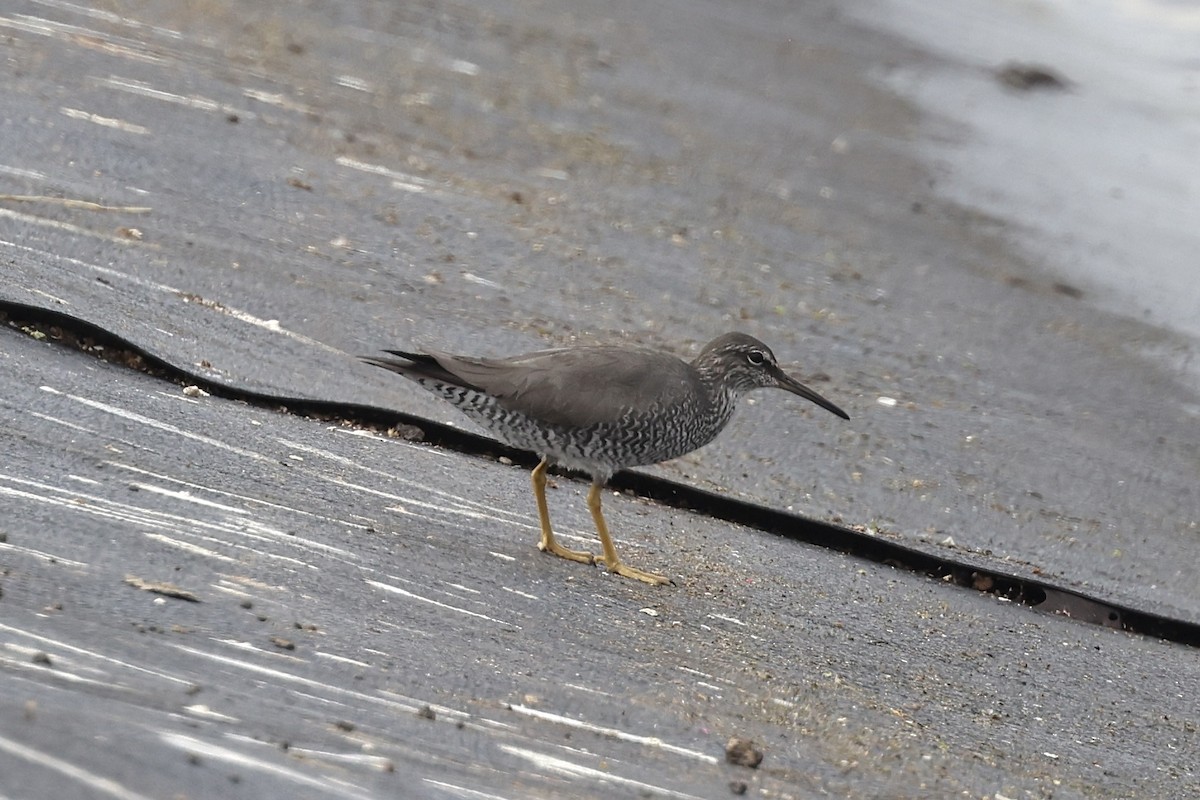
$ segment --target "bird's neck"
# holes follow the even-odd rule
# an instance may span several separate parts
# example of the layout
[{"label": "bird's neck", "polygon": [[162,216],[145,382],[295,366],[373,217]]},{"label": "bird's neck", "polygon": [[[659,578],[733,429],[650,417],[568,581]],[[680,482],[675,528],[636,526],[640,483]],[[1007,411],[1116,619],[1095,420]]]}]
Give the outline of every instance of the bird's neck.
[{"label": "bird's neck", "polygon": [[700,417],[710,423],[712,430],[705,432],[712,438],[724,428],[731,418],[735,410],[740,394],[726,384],[719,381],[705,381],[706,390],[704,394],[709,404],[709,412]]}]

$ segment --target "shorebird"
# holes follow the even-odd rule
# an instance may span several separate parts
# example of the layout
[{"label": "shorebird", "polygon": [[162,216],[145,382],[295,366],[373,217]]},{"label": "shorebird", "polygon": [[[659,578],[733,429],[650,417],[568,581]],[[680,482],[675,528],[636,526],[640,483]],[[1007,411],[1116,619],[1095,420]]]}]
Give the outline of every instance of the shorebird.
[{"label": "shorebird", "polygon": [[[730,332],[710,341],[693,361],[687,362],[667,352],[623,346],[591,346],[544,350],[507,358],[478,358],[438,352],[384,351],[399,358],[364,357],[363,361],[401,374],[450,402],[474,422],[514,447],[535,452],[542,459],[530,474],[542,530],[538,549],[569,560],[591,564],[600,561],[613,573],[653,584],[670,583],[667,577],[625,565],[617,554],[601,510],[601,490],[614,472],[629,467],[653,464],[687,454],[712,441],[729,422],[741,395],[758,388],[780,388],[804,398],[847,420],[845,411],[782,371],[769,347],[747,334]],[[562,547],[553,534],[545,496],[546,470],[551,463],[590,474],[592,482],[587,501],[603,551],[601,556]]]}]

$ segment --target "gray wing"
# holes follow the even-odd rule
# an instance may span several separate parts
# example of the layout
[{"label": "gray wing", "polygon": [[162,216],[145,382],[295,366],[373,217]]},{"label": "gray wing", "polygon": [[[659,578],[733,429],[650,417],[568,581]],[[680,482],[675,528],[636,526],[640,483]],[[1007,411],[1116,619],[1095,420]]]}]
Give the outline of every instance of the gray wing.
[{"label": "gray wing", "polygon": [[479,389],[495,396],[504,407],[553,425],[567,427],[587,427],[604,422],[615,422],[633,408],[649,410],[695,390],[697,379],[691,366],[669,354],[653,351],[611,347],[585,347],[542,351],[506,359],[477,359],[438,353],[429,354],[439,367],[456,377],[461,385]]}]

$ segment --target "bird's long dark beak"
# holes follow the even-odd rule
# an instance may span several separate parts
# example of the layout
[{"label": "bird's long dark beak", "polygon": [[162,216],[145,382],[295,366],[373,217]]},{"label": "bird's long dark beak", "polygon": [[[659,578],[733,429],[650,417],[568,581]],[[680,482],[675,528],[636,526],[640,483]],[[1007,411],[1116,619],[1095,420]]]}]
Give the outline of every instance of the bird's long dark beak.
[{"label": "bird's long dark beak", "polygon": [[776,369],[775,374],[779,387],[806,399],[842,418],[849,420],[849,415],[840,408],[811,389],[793,378],[781,370]]}]

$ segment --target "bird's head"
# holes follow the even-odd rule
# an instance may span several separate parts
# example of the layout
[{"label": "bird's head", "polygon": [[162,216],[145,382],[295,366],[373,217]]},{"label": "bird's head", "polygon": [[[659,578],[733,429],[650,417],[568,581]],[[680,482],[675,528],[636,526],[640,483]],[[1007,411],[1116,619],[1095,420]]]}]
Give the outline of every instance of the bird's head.
[{"label": "bird's head", "polygon": [[800,396],[845,419],[850,419],[844,411],[783,371],[779,366],[771,349],[762,342],[746,334],[734,332],[725,334],[707,344],[692,364],[708,380],[737,396],[758,388],[779,388]]}]

